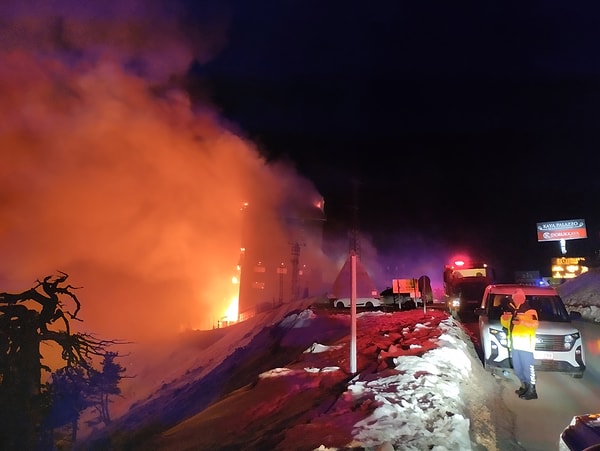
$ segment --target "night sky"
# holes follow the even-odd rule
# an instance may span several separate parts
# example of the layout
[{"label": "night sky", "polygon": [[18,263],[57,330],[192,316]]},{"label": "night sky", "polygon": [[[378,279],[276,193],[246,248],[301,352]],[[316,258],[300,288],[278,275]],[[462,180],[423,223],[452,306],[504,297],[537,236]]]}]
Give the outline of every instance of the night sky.
[{"label": "night sky", "polygon": [[592,256],[599,247],[600,215],[596,204],[600,188],[598,173],[600,105],[599,7],[591,2],[573,4],[556,1],[514,2],[456,2],[353,1],[234,1],[214,7],[229,19],[223,47],[210,61],[194,64],[190,71],[190,92],[205,92],[237,132],[250,138],[270,160],[288,160],[314,182],[326,201],[327,227],[333,234],[357,226],[380,249],[418,240],[425,244],[443,242],[458,249],[466,249],[514,269],[537,269],[547,276],[551,257],[561,255],[558,242],[537,243],[536,222],[585,218],[589,239],[567,241],[568,256]]}]

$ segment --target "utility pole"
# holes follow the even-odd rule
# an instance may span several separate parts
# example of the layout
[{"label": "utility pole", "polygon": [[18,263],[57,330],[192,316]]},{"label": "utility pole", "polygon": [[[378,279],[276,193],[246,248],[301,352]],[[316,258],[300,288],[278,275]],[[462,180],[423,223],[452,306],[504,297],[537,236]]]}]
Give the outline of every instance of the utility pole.
[{"label": "utility pole", "polygon": [[283,302],[283,295],[284,289],[283,291],[284,281],[284,276],[287,272],[287,267],[286,269],[283,261],[277,269],[277,273],[279,274],[279,304],[280,306]]},{"label": "utility pole", "polygon": [[291,267],[292,271],[291,282],[291,300],[294,301],[298,299],[299,290],[298,283],[299,266],[300,248],[306,244],[302,243],[304,242],[294,241],[291,247]]},{"label": "utility pole", "polygon": [[[238,310],[236,321],[239,321],[239,315],[241,308],[247,307],[243,304],[242,288],[243,290],[242,281],[242,276],[247,273],[247,269],[245,266],[245,259],[248,229],[247,221],[248,222],[247,216],[248,202],[244,202],[240,209],[241,213],[240,238],[240,255],[237,267],[237,274],[238,294],[237,298]],[[246,284],[248,281],[244,281]]]},{"label": "utility pole", "polygon": [[356,280],[357,256],[353,251],[351,254],[351,330],[350,353],[350,373],[354,375],[357,371],[357,321],[356,298],[357,293],[356,284]]},{"label": "utility pole", "polygon": [[353,182],[353,227],[351,233],[350,249],[351,267],[351,330],[350,353],[350,373],[354,375],[357,371],[357,312],[356,308],[357,286],[357,263],[360,253],[360,249],[358,221],[358,180],[354,179]]}]

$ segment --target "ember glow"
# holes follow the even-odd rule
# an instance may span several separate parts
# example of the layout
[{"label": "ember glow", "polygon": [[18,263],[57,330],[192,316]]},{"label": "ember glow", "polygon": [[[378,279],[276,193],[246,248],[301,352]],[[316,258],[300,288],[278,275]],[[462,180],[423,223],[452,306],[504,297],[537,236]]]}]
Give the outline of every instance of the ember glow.
[{"label": "ember glow", "polygon": [[2,1],[0,15],[2,19],[0,82],[0,291],[17,292],[33,287],[36,279],[61,271],[67,272],[82,304],[80,329],[106,337],[133,340],[155,338],[189,329],[209,329],[220,319],[236,319],[238,286],[231,281],[232,270],[239,264],[243,217],[239,206],[251,198],[272,237],[282,236],[279,218],[273,213],[287,192],[300,192],[319,199],[312,184],[289,169],[267,164],[253,144],[226,127],[210,105],[193,108],[185,93],[167,81],[184,73],[193,59],[206,62],[223,43],[223,35],[213,15],[209,34],[199,25],[193,36],[185,36],[168,17],[177,8],[158,10],[159,2],[99,2],[96,11],[86,2],[34,2]]}]

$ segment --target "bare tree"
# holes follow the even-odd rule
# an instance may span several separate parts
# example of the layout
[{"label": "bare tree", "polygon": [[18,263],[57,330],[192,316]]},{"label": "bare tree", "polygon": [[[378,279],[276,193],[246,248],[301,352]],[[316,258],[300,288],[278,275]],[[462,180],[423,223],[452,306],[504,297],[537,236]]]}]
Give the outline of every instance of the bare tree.
[{"label": "bare tree", "polygon": [[[108,353],[108,347],[120,343],[115,340],[102,340],[85,333],[71,333],[70,320],[80,320],[77,315],[82,305],[72,290],[80,288],[65,284],[69,274],[60,271],[58,276],[48,276],[38,281],[34,287],[20,293],[0,293],[0,450],[13,450],[52,449],[52,428],[63,424],[62,417],[57,414],[57,403],[64,401],[72,403],[65,416],[73,426],[73,440],[76,436],[77,420],[82,409],[86,407],[85,396],[92,392],[91,387],[87,392],[82,389],[92,381],[90,375],[99,373],[93,367],[94,357],[114,360],[118,353]],[[59,344],[65,367],[53,375],[54,388],[42,383],[42,370],[53,372],[50,368],[42,364],[43,357],[40,352],[40,343],[49,341]],[[67,310],[61,300],[66,296],[74,303],[74,309]],[[53,324],[61,318],[63,327]]]}]

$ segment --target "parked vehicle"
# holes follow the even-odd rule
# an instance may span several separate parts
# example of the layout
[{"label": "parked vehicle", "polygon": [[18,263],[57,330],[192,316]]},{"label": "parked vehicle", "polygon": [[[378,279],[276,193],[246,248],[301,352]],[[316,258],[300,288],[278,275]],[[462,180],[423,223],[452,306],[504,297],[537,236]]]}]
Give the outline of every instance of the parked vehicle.
[{"label": "parked vehicle", "polygon": [[[383,304],[381,299],[373,297],[365,297],[367,298],[360,297],[356,297],[356,308],[370,308],[381,307]],[[333,299],[333,306],[337,308],[351,308],[351,300],[348,296],[347,298]]]},{"label": "parked vehicle", "polygon": [[568,373],[574,377],[581,378],[586,368],[582,334],[571,321],[582,318],[580,312],[568,312],[555,287],[513,284],[493,284],[486,287],[480,306],[474,312],[479,316],[478,320],[480,339],[483,355],[483,363],[486,368],[511,368],[511,363],[507,332],[500,323],[502,313],[510,310],[508,306],[513,292],[519,288],[523,289],[530,304],[538,313],[539,325],[536,336],[536,347],[534,353],[536,369],[540,371],[555,371]]},{"label": "parked vehicle", "polygon": [[559,439],[559,451],[596,451],[600,450],[600,413],[593,413],[574,416],[568,426],[561,433]]}]

